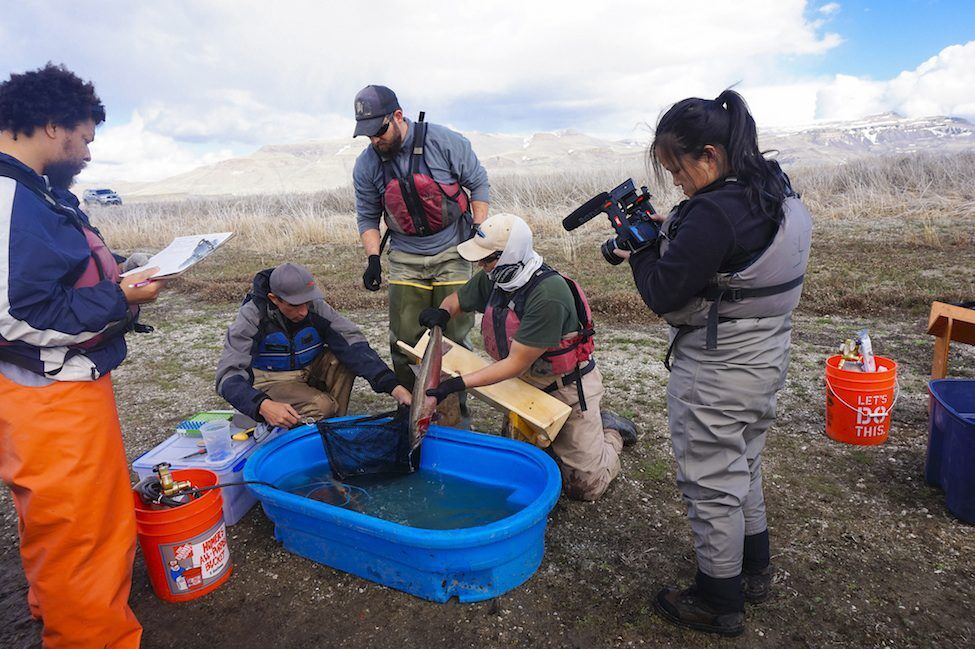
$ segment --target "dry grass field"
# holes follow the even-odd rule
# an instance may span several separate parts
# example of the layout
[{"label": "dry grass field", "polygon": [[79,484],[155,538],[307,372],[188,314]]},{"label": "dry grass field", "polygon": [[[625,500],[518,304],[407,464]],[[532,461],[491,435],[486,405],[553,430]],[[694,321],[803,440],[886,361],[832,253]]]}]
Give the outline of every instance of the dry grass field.
[{"label": "dry grass field", "polygon": [[[146,629],[144,647],[545,647],[712,646],[771,647],[966,647],[975,645],[975,531],[946,512],[942,493],[924,483],[931,339],[924,332],[930,302],[975,300],[975,153],[945,157],[910,157],[867,161],[836,168],[788,169],[815,218],[814,244],[802,303],[796,315],[792,364],[765,455],[765,481],[776,574],[773,598],[748,610],[746,634],[732,642],[667,626],[651,612],[650,598],[660,584],[686,581],[695,571],[691,539],[676,484],[665,414],[665,324],[645,309],[624,266],[610,268],[599,256],[598,245],[611,234],[603,217],[570,234],[562,232],[559,220],[579,203],[631,176],[646,178],[642,169],[540,178],[496,177],[492,209],[522,213],[535,228],[537,246],[549,262],[582,282],[598,318],[597,354],[606,380],[606,404],[635,418],[645,434],[640,443],[623,456],[623,475],[598,504],[560,501],[550,518],[542,567],[528,583],[495,600],[477,604],[432,604],[293,556],[274,543],[272,526],[257,507],[230,531],[235,573],[224,587],[193,603],[167,606],[152,595],[141,558],[136,561],[132,602]],[[255,271],[290,259],[304,263],[317,275],[330,301],[361,325],[372,344],[387,358],[385,296],[361,289],[362,260],[355,229],[350,190],[311,195],[136,204],[90,212],[115,248],[155,250],[185,232],[236,230],[236,239],[173,286],[142,318],[157,327],[156,334],[130,337],[130,358],[114,375],[130,460],[164,439],[184,414],[223,404],[213,391],[213,370],[224,332]],[[888,443],[872,447],[844,446],[824,437],[823,363],[842,339],[868,326],[877,352],[899,361],[900,394]],[[37,647],[38,626],[30,621],[16,546],[16,519],[5,491],[0,504],[0,647]],[[950,375],[975,378],[975,349],[953,348]],[[359,382],[353,395],[353,410],[374,411],[388,404]],[[475,403],[475,428],[492,433],[500,427],[497,414]],[[651,186],[659,210],[679,199],[672,188]]]}]

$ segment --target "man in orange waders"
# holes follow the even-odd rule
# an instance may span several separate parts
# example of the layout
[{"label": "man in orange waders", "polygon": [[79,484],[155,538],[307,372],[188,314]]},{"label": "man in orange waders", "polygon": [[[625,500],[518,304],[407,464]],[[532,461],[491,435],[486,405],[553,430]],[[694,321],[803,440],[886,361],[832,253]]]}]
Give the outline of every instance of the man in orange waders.
[{"label": "man in orange waders", "polygon": [[154,300],[163,286],[162,282],[143,282],[155,268],[119,280],[125,260],[112,254],[67,189],[88,160],[96,125],[105,120],[104,108],[92,87],[63,67],[49,64],[43,69],[13,75],[0,85],[0,476],[11,490],[18,515],[21,556],[29,586],[28,601],[32,615],[43,622],[44,647],[139,647],[142,629],[128,605],[136,537],[132,497],[110,373],[126,356],[124,333],[137,328],[138,305]]}]

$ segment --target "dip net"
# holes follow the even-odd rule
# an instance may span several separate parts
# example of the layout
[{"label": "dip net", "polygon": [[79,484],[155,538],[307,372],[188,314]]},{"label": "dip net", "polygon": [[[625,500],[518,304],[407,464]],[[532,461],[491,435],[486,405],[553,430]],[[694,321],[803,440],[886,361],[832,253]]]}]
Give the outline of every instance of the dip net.
[{"label": "dip net", "polygon": [[401,475],[415,472],[419,468],[420,458],[419,447],[412,451],[409,427],[409,406],[401,406],[398,410],[370,416],[337,420],[323,420],[315,423],[321,436],[332,474],[337,480],[344,480],[352,477],[370,475]]}]

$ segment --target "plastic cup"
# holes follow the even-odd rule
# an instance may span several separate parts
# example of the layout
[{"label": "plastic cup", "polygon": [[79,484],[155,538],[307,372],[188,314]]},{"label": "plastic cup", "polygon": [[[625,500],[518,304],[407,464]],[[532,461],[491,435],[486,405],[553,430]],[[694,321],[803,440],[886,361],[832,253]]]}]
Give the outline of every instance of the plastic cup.
[{"label": "plastic cup", "polygon": [[230,421],[209,421],[200,426],[200,430],[207,450],[206,461],[211,464],[215,464],[225,461],[231,457]]}]

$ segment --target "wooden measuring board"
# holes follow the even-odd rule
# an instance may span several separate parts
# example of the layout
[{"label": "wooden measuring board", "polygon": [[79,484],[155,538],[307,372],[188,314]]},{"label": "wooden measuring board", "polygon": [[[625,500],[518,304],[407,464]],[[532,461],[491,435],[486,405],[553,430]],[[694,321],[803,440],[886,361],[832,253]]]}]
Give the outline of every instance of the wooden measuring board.
[{"label": "wooden measuring board", "polygon": [[932,363],[931,379],[937,379],[944,378],[947,374],[949,346],[951,341],[975,345],[975,309],[938,302],[933,302],[929,316],[928,333],[936,337]]},{"label": "wooden measuring board", "polygon": [[[467,389],[475,396],[502,412],[515,414],[531,431],[526,431],[522,425],[518,427],[528,442],[544,448],[550,445],[571,413],[571,408],[554,397],[518,378],[512,378],[493,385]],[[441,370],[450,375],[469,374],[489,364],[486,360],[469,350],[444,338],[443,343],[444,351]],[[416,362],[420,362],[429,340],[428,330],[414,348],[399,340],[398,347]]]}]

